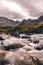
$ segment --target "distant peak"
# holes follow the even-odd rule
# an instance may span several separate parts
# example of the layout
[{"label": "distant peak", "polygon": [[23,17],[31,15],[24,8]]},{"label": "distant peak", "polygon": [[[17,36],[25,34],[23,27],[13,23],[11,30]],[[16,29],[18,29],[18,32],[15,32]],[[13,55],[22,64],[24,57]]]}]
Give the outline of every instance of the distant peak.
[{"label": "distant peak", "polygon": [[43,19],[43,15],[39,17],[39,19]]}]

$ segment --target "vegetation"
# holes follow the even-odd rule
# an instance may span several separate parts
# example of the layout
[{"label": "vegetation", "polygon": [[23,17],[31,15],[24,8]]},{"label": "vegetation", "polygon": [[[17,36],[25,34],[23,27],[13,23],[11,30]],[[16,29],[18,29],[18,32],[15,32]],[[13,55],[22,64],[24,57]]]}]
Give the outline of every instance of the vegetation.
[{"label": "vegetation", "polygon": [[[41,22],[41,23],[33,25],[22,25],[11,27],[4,27],[0,26],[0,31],[7,32],[7,33],[16,32],[23,33],[28,32],[32,31],[30,32],[34,31],[38,31],[38,30],[42,32],[43,32],[43,22]],[[40,30],[40,28],[41,28],[41,29]]]}]

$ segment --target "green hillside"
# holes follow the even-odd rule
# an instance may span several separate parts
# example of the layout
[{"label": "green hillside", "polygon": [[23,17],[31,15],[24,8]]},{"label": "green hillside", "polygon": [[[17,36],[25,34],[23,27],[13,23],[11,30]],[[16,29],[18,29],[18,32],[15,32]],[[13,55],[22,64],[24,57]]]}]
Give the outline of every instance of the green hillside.
[{"label": "green hillside", "polygon": [[[41,34],[43,31],[43,22],[41,22],[41,23],[33,25],[22,25],[11,27],[4,27],[0,26],[0,31],[6,32],[7,33],[11,33],[16,32],[23,33],[27,32],[30,33],[28,32],[33,33],[34,31],[34,33],[38,31],[40,32],[41,30]],[[42,29],[40,29],[40,28],[41,28]]]}]

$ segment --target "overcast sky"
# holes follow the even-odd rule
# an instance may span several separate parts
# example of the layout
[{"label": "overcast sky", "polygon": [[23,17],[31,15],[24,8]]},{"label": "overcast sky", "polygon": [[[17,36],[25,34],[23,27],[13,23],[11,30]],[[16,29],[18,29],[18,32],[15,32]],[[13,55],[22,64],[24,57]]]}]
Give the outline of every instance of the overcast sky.
[{"label": "overcast sky", "polygon": [[31,18],[36,18],[42,15],[43,15],[43,0],[0,0],[0,16],[2,16],[10,18],[16,20],[14,19],[18,20],[19,18],[19,20]]}]

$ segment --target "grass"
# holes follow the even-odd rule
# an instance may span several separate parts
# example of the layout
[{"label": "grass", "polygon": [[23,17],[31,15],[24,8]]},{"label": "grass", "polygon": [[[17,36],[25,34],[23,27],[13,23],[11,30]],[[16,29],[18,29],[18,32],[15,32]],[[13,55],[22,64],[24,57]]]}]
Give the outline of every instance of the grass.
[{"label": "grass", "polygon": [[16,30],[18,32],[25,32],[32,29],[37,29],[41,26],[43,26],[43,22],[41,22],[41,23],[33,25],[21,25],[12,27],[8,26],[10,27],[4,27],[0,26],[0,31],[5,31],[3,32],[11,33],[9,32],[14,30],[15,31]]}]

